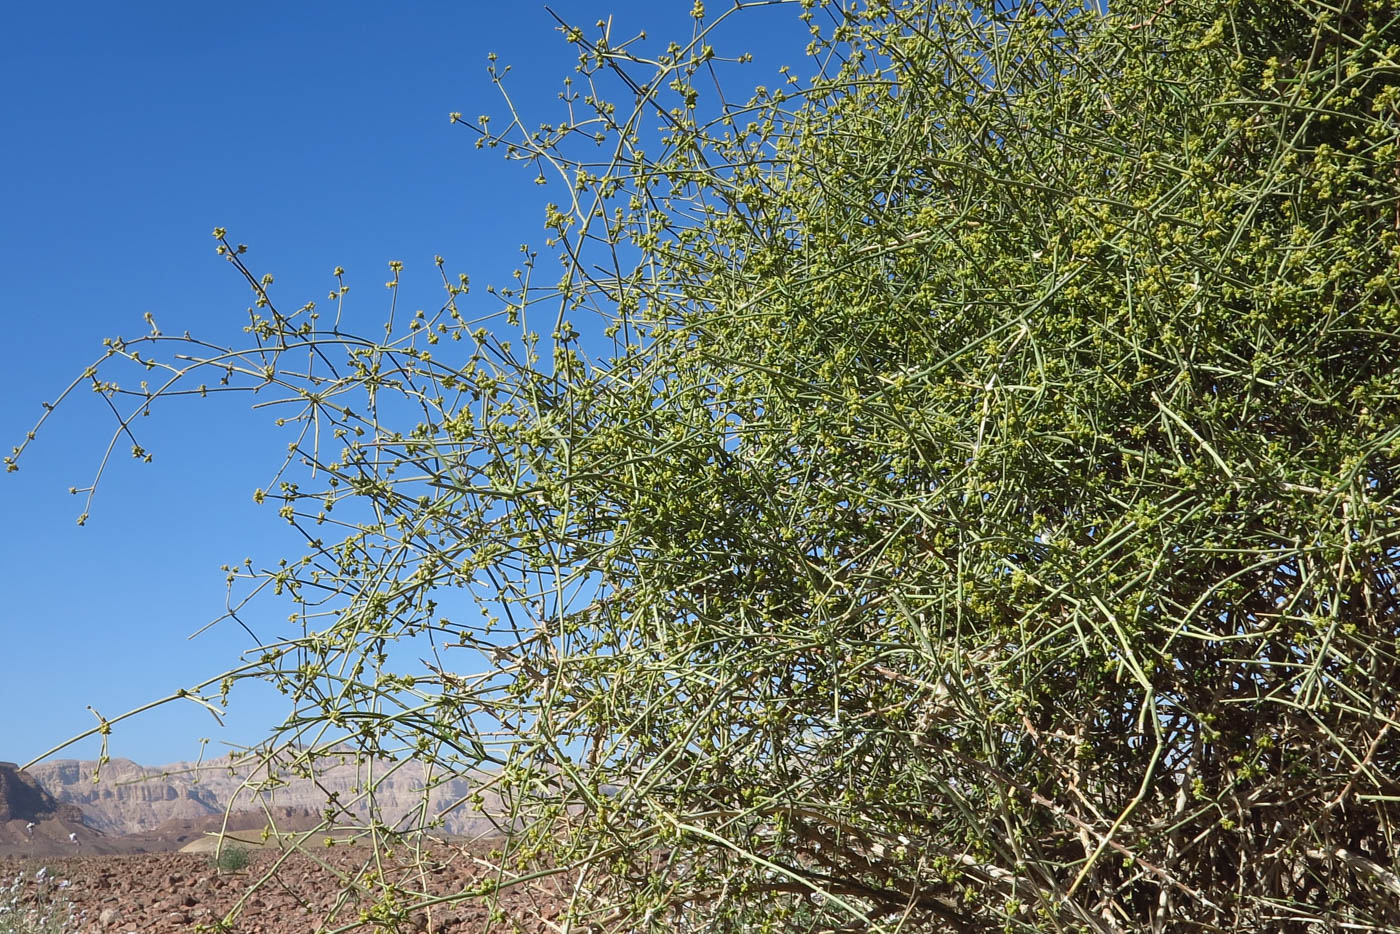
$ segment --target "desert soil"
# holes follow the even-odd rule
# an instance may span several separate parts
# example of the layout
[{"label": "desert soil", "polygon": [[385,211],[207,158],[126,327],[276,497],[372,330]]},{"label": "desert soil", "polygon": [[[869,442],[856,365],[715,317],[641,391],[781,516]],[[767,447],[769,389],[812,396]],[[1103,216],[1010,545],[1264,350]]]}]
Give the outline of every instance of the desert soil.
[{"label": "desert soil", "polygon": [[[429,860],[416,869],[390,854],[377,855],[370,847],[342,845],[284,856],[272,849],[250,851],[248,865],[236,871],[218,870],[209,854],[178,852],[45,857],[17,855],[0,857],[0,910],[0,931],[82,934],[145,934],[206,930],[242,903],[231,930],[240,934],[302,934],[333,930],[358,922],[382,890],[374,874],[402,886],[408,894],[398,929],[406,933],[549,932],[547,920],[557,914],[558,905],[541,890],[506,889],[500,897],[504,918],[491,921],[488,907],[478,898],[417,908],[413,904],[459,893],[492,876],[477,861],[491,848],[489,843],[462,844],[435,842]],[[360,896],[342,896],[346,878],[360,881]],[[36,927],[35,918],[65,919],[52,927]],[[260,886],[244,899],[251,885]],[[386,930],[363,925],[360,930]]]}]

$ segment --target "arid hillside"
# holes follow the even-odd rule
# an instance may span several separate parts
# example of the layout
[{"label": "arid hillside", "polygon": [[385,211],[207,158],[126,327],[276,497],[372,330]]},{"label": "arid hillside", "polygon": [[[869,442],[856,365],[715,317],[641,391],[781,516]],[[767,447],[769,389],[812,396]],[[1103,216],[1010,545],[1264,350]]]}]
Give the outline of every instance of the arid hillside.
[{"label": "arid hillside", "polygon": [[87,823],[80,807],[57,800],[31,773],[20,771],[15,763],[0,762],[0,854],[26,852],[38,854],[73,853],[85,847],[91,852],[112,852],[102,834]]},{"label": "arid hillside", "polygon": [[226,757],[197,764],[183,761],[149,768],[121,758],[104,764],[94,783],[95,761],[57,760],[33,766],[26,772],[59,803],[80,806],[88,828],[112,836],[150,832],[170,821],[196,821],[233,811],[332,814],[337,824],[352,824],[368,818],[363,789],[373,784],[378,819],[390,827],[410,827],[442,820],[436,830],[448,834],[473,836],[492,832],[491,822],[462,802],[473,792],[474,783],[466,778],[431,774],[416,760],[360,762],[348,756],[338,762],[320,761],[315,779],[300,778],[283,771],[276,772],[277,787],[263,791],[256,787],[269,779],[268,770],[253,763],[240,763]]}]

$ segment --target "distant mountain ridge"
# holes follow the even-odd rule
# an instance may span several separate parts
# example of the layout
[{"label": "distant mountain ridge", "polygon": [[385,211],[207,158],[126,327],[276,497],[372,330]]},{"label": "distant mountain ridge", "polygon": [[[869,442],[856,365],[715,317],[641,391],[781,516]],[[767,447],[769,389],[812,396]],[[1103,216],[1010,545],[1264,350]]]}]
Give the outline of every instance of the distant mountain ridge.
[{"label": "distant mountain ridge", "polygon": [[[356,762],[352,754],[321,760],[313,780],[278,770],[279,787],[260,793],[248,788],[250,777],[267,778],[267,768],[249,757],[240,762],[228,757],[198,763],[178,762],[149,768],[125,759],[114,759],[101,766],[99,781],[92,782],[96,761],[56,760],[33,766],[26,770],[56,801],[80,807],[88,827],[110,836],[149,832],[172,820],[195,821],[233,811],[274,809],[274,813],[289,813],[287,809],[320,814],[334,808],[339,825],[349,825],[368,817],[362,803],[356,804],[367,779],[376,780],[375,800],[379,820],[392,827],[411,827],[442,817],[440,832],[465,835],[489,834],[494,830],[490,821],[464,804],[444,815],[443,810],[469,797],[479,782],[462,777],[435,778],[417,761],[390,762],[383,760]],[[485,796],[487,808],[497,803],[489,793]],[[431,776],[435,787],[426,791]]]}]

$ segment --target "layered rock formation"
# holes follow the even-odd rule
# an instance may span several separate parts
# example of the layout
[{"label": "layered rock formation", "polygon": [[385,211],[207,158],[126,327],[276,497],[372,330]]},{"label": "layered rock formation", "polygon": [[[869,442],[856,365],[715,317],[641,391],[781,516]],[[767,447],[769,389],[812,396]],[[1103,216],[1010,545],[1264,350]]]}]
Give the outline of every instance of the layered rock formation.
[{"label": "layered rock formation", "polygon": [[463,777],[435,777],[418,762],[356,761],[351,755],[318,761],[314,779],[294,776],[284,769],[273,770],[279,787],[259,791],[253,786],[268,779],[269,769],[226,757],[199,764],[183,762],[148,768],[120,758],[103,765],[96,783],[92,779],[96,763],[63,759],[34,766],[27,771],[59,801],[80,806],[91,828],[112,835],[148,832],[171,820],[197,822],[226,812],[271,809],[283,812],[333,813],[339,826],[362,822],[370,815],[362,790],[372,782],[377,819],[390,827],[413,827],[441,820],[436,829],[451,834],[473,835],[491,832],[491,822],[464,805],[447,811],[472,794],[475,783]]},{"label": "layered rock formation", "polygon": [[27,771],[58,799],[82,807],[90,826],[105,833],[116,835],[152,830],[165,821],[175,819],[194,820],[224,811],[215,789],[182,777],[167,774],[166,769],[183,771],[183,765],[148,769],[126,759],[116,759],[102,766],[99,781],[92,781],[98,763],[90,761],[60,760],[29,767]]}]

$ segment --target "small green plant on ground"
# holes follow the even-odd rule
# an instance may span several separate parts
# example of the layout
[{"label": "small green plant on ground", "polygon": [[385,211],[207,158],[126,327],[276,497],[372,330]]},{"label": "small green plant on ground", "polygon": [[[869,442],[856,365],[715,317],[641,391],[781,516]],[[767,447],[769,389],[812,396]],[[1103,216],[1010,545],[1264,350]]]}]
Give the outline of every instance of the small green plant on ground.
[{"label": "small green plant on ground", "polygon": [[210,860],[212,867],[221,872],[236,872],[245,869],[251,861],[251,851],[246,847],[233,845],[231,846],[222,846],[211,855]]}]

